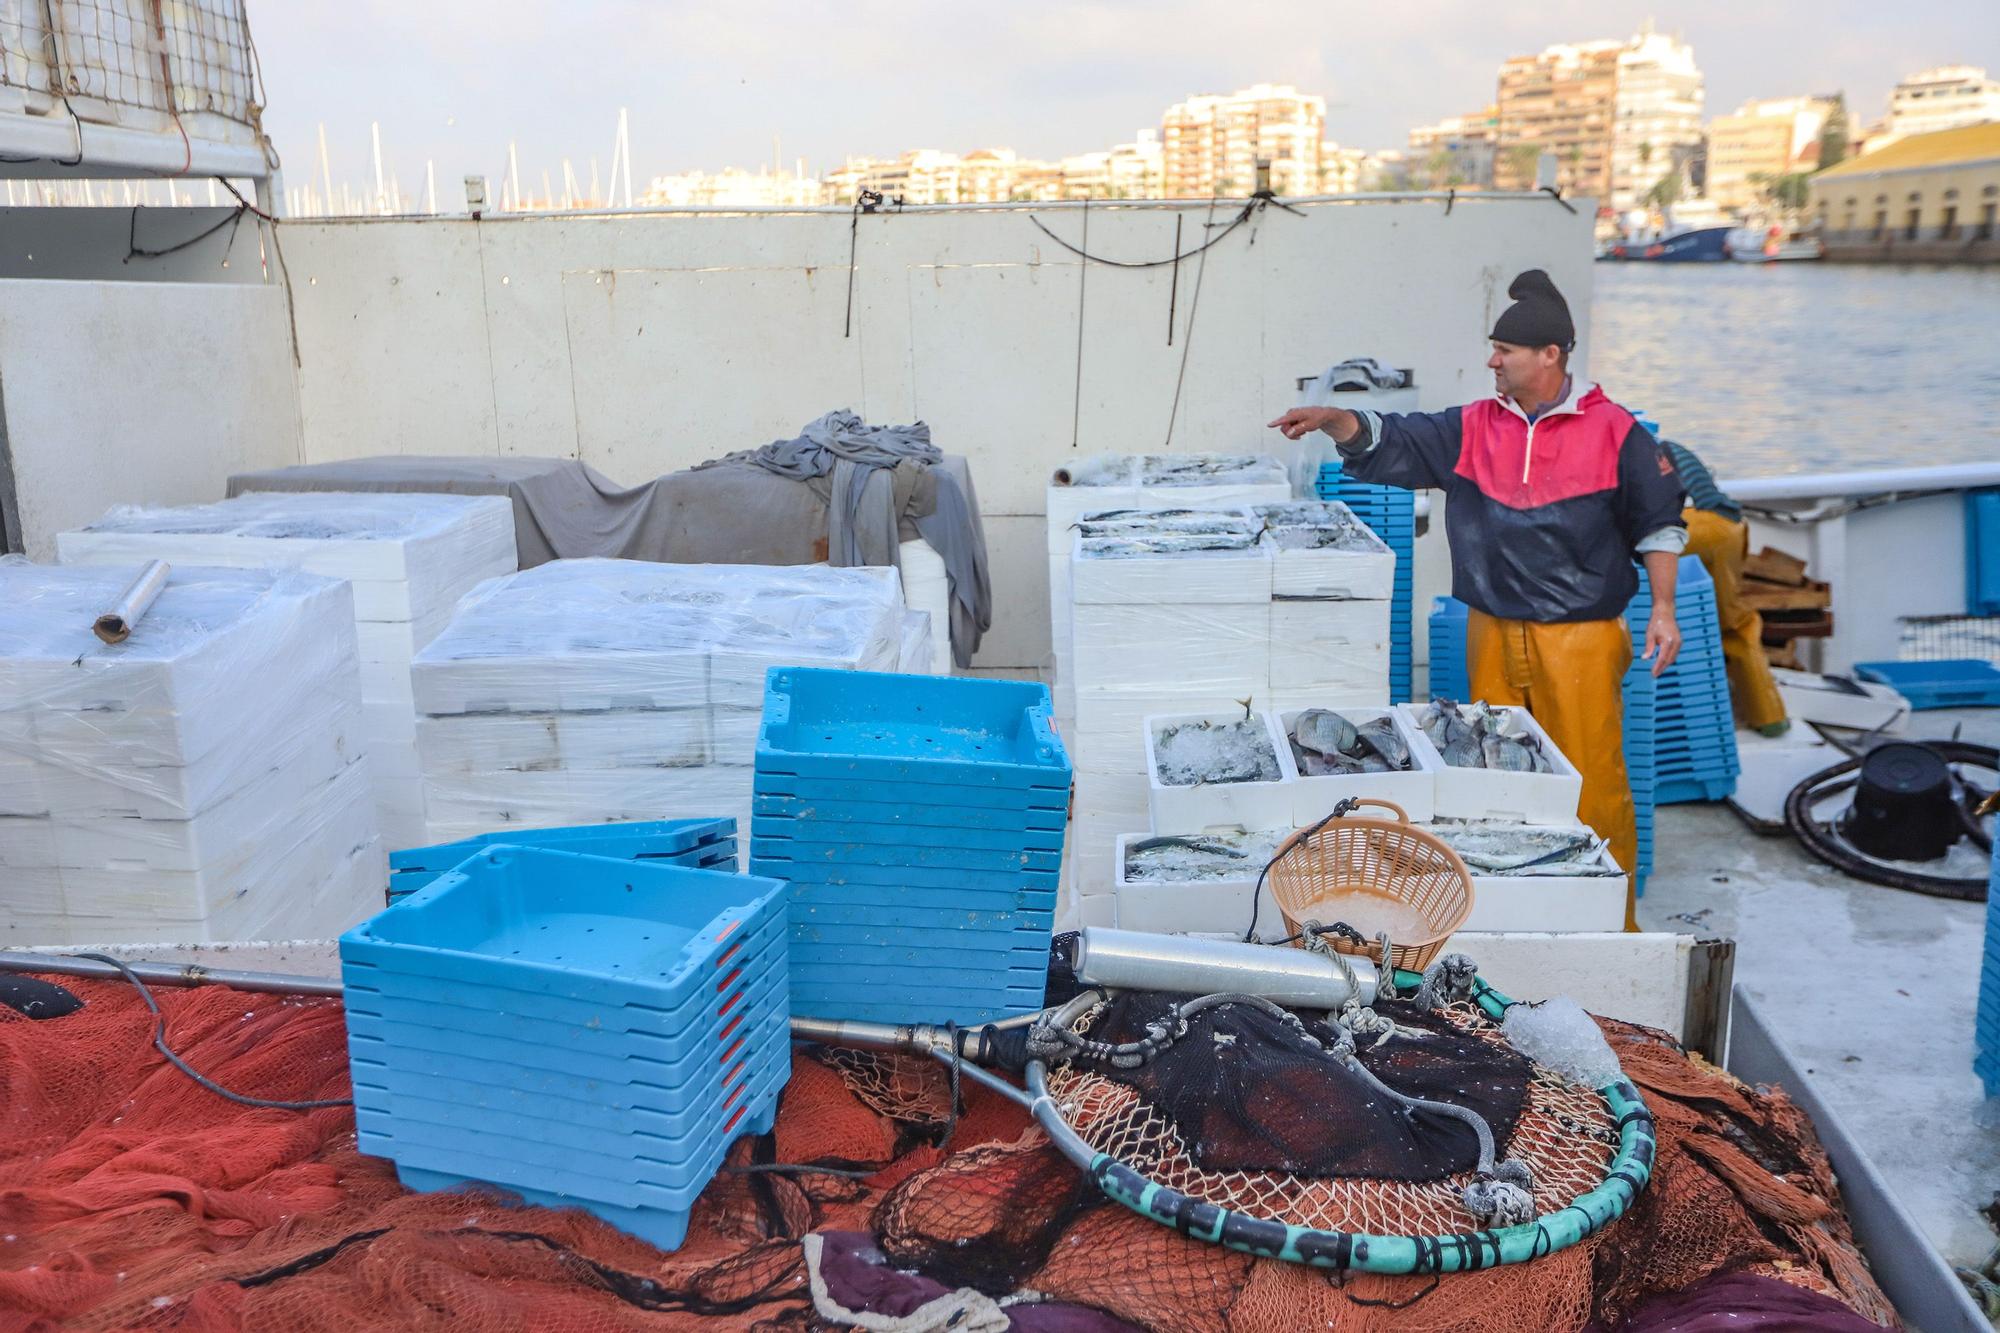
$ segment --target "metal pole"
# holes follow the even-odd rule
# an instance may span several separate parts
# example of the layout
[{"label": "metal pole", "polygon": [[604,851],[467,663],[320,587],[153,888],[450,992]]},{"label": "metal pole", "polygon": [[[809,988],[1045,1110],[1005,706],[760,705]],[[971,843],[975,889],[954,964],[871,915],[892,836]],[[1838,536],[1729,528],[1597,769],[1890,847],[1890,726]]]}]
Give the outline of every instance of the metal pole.
[{"label": "metal pole", "polygon": [[[214,969],[194,964],[181,965],[138,960],[125,963],[132,973],[150,985],[202,986],[213,985],[254,992],[339,997],[343,986],[338,978],[311,977],[270,972]],[[63,955],[0,950],[0,971],[35,973],[93,979],[120,980],[123,974],[115,967],[105,962]]]}]

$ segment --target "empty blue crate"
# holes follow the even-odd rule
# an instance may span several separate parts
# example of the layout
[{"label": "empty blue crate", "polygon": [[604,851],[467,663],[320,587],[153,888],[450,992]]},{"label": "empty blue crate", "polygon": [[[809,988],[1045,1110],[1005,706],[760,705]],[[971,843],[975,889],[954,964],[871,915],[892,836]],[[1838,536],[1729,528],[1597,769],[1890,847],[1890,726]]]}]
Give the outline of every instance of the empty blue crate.
[{"label": "empty blue crate", "polygon": [[1889,685],[1907,698],[1912,709],[1919,710],[1954,707],[1983,707],[2000,705],[2000,669],[1990,662],[1977,659],[1948,659],[1916,662],[1886,661],[1856,663],[1853,670],[1858,679]]},{"label": "empty blue crate", "polygon": [[405,1184],[421,1190],[474,1182],[502,1187],[534,1203],[583,1207],[665,1249],[680,1244],[692,1204],[737,1135],[767,1130],[790,1065],[785,887],[776,881],[667,864],[505,844],[488,846],[343,936],[340,941],[360,1149],[393,1159]]},{"label": "empty blue crate", "polygon": [[622,859],[660,860],[692,868],[733,864],[736,855],[735,822],[733,818],[704,818],[499,831],[460,841],[390,852],[388,897],[391,902],[426,885],[481,850],[499,844],[548,848]]},{"label": "empty blue crate", "polygon": [[947,786],[962,790],[1021,789],[1068,792],[1071,766],[1051,726],[1048,689],[1035,683],[799,668],[773,668],[768,675],[762,727],[756,755],[757,773],[829,781],[864,780]]}]

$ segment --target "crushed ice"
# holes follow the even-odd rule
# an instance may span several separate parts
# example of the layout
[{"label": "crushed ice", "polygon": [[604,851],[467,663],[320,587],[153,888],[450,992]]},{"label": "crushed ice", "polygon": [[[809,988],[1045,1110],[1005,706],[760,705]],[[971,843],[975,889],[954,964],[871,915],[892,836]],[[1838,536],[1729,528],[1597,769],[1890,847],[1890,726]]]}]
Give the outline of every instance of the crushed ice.
[{"label": "crushed ice", "polygon": [[1154,734],[1155,772],[1162,785],[1179,787],[1209,784],[1280,781],[1281,773],[1269,730],[1260,716],[1219,723],[1204,721],[1167,724]]},{"label": "crushed ice", "polygon": [[1593,1019],[1569,996],[1558,996],[1537,1004],[1517,1003],[1506,1010],[1502,1025],[1504,1035],[1519,1053],[1583,1086],[1598,1090],[1623,1077],[1622,1067]]}]

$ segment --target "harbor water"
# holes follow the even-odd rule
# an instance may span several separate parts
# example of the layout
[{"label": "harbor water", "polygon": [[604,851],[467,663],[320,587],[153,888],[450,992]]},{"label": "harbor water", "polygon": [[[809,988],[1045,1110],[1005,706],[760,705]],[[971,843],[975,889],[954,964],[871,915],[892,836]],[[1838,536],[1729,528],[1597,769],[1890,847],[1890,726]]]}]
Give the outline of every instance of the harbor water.
[{"label": "harbor water", "polygon": [[1771,264],[1597,264],[1586,368],[1613,398],[1659,420],[1664,434],[1696,449],[1720,478],[1989,461],[2000,455],[2000,270],[1974,267],[1872,266],[1804,262]]}]

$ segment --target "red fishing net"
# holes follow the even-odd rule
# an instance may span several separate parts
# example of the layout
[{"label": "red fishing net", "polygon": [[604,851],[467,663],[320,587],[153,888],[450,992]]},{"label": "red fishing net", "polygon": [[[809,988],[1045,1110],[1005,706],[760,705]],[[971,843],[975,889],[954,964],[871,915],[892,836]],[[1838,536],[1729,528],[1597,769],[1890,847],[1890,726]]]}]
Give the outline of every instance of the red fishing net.
[{"label": "red fishing net", "polygon": [[[63,1018],[29,1022],[0,1005],[0,1333],[53,1329],[444,1330],[807,1329],[833,1326],[815,1313],[803,1235],[857,1233],[884,1256],[886,1281],[917,1269],[935,1279],[924,1293],[975,1287],[997,1296],[1026,1290],[1079,1308],[1090,1323],[1043,1322],[1063,1306],[1009,1306],[1020,1328],[1107,1328],[1106,1315],[1146,1329],[1255,1333],[1313,1327],[1378,1330],[1581,1330],[1593,1319],[1611,1328],[1649,1299],[1734,1272],[1831,1295],[1880,1324],[1894,1319],[1848,1234],[1831,1171],[1804,1118],[1781,1094],[1750,1090],[1642,1029],[1605,1023],[1609,1038],[1658,1119],[1659,1151],[1653,1182],[1629,1215],[1587,1243],[1530,1264],[1446,1278],[1340,1275],[1247,1257],[1190,1240],[1101,1200],[1010,1104],[969,1084],[954,1124],[945,1070],[925,1061],[841,1052],[800,1053],[772,1137],[738,1143],[731,1160],[849,1166],[871,1176],[737,1172],[719,1177],[698,1203],[686,1246],[666,1255],[580,1212],[509,1207],[491,1196],[406,1193],[388,1163],[355,1152],[351,1112],[253,1109],[223,1100],[167,1066],[150,1044],[153,1019],[126,983],[66,982],[87,1004]],[[348,1091],[340,1004],[215,990],[160,990],[173,1046],[195,1067],[229,1088],[276,1100],[339,1098]]]}]

